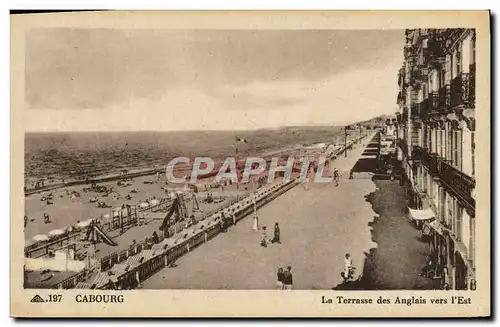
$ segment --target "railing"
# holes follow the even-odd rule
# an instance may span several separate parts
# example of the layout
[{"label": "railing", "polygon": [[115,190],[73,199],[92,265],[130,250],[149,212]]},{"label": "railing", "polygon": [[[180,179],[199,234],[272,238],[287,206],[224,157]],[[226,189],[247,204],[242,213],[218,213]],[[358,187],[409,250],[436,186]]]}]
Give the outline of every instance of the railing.
[{"label": "railing", "polygon": [[75,288],[78,283],[81,282],[85,281],[88,276],[87,275],[88,272],[86,268],[80,272],[65,279],[57,284],[56,284],[54,288],[63,289],[71,289]]},{"label": "railing", "polygon": [[446,87],[443,87],[436,91],[429,93],[429,98],[431,99],[429,111],[432,112],[437,112],[447,108],[445,108],[446,104]]},{"label": "railing", "polygon": [[437,155],[429,153],[426,149],[422,149],[422,162],[427,168],[431,176],[439,178],[448,191],[454,195],[458,199],[462,206],[466,209],[470,216],[475,217],[475,200],[472,196],[472,192],[475,187],[475,180],[448,163]]},{"label": "railing", "polygon": [[472,196],[472,192],[475,187],[475,180],[444,161],[440,161],[439,166],[439,176],[441,180],[448,190],[455,195],[458,200],[471,216],[475,216],[475,200]]},{"label": "railing", "polygon": [[427,167],[428,171],[431,176],[436,177],[439,173],[439,168],[438,157],[436,154],[430,153],[425,149],[423,149],[422,154],[422,163]]},{"label": "railing", "polygon": [[451,98],[449,101],[452,108],[463,105],[470,108],[475,108],[475,64],[470,66],[471,71],[468,73],[463,73],[453,79],[451,82],[449,95],[446,96]]},{"label": "railing", "polygon": [[25,257],[33,257],[33,253],[41,250],[45,250],[42,256],[48,253],[50,247],[58,244],[62,245],[65,241],[69,242],[72,239],[80,239],[82,232],[81,230],[71,232],[66,232],[60,235],[52,237],[46,241],[39,241],[32,244],[24,247],[24,251]]},{"label": "railing", "polygon": [[475,108],[475,64],[471,64],[469,67],[469,73],[462,73],[462,101],[465,106],[469,108]]},{"label": "railing", "polygon": [[414,104],[411,104],[411,119],[414,119],[420,117],[420,104],[416,103],[412,103]]}]

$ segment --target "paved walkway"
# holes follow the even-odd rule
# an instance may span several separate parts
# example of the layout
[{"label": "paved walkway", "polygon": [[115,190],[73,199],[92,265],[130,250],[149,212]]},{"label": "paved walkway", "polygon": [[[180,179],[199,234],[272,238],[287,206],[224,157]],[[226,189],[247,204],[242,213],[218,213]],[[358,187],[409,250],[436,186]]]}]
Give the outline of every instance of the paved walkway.
[{"label": "paved walkway", "polygon": [[261,233],[252,230],[252,219],[248,216],[227,232],[219,236],[177,260],[177,267],[164,269],[143,283],[143,288],[148,289],[271,289],[275,288],[277,268],[291,265],[294,276],[294,289],[330,289],[341,282],[340,273],[343,269],[343,255],[350,251],[355,265],[362,269],[366,253],[376,245],[371,240],[369,223],[375,218],[370,203],[365,201],[365,196],[376,189],[371,179],[347,180],[348,172],[363,152],[363,148],[358,145],[348,153],[348,157],[341,156],[332,165],[344,173],[339,187],[335,187],[332,183],[310,185],[308,192],[300,186],[294,188],[259,210],[260,224],[269,227],[269,237],[275,222],[280,223],[282,243],[263,248],[259,244]]}]

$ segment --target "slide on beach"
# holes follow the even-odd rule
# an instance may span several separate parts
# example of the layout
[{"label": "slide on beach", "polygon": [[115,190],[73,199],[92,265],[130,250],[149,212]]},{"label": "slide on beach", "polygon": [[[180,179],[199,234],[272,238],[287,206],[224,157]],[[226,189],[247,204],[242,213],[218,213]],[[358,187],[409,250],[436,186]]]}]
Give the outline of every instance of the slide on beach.
[{"label": "slide on beach", "polygon": [[94,225],[93,227],[95,231],[96,232],[100,235],[104,243],[105,243],[111,246],[117,246],[118,244],[112,240],[109,236],[102,231],[98,226]]},{"label": "slide on beach", "polygon": [[171,206],[169,211],[165,217],[163,221],[161,227],[160,225],[159,230],[163,231],[168,229],[170,219],[176,210],[178,210],[179,203],[179,199],[177,198],[176,198]]}]

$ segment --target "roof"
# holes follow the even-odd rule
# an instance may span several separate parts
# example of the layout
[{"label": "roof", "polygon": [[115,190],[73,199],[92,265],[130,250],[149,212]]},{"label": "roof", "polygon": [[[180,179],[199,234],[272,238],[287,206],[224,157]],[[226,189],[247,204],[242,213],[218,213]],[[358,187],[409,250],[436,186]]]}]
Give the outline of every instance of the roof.
[{"label": "roof", "polygon": [[97,274],[92,283],[92,285],[95,285],[95,288],[100,288],[109,283],[110,280],[112,280],[112,276],[110,276],[108,272],[101,272]]}]

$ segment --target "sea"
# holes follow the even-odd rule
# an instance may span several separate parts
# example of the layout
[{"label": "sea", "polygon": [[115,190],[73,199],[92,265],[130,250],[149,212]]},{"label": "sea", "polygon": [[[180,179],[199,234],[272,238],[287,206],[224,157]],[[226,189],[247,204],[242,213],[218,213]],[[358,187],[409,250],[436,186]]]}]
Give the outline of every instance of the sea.
[{"label": "sea", "polygon": [[25,183],[38,179],[81,179],[88,177],[103,175],[125,169],[137,169],[165,165],[172,159],[179,156],[191,157],[204,156],[216,159],[231,156],[248,156],[263,155],[287,148],[295,148],[299,146],[308,146],[319,143],[330,143],[343,142],[343,133],[339,126],[314,126],[310,127],[288,127],[247,131],[200,131],[166,132],[162,131],[86,132],[45,132],[25,134]]}]

